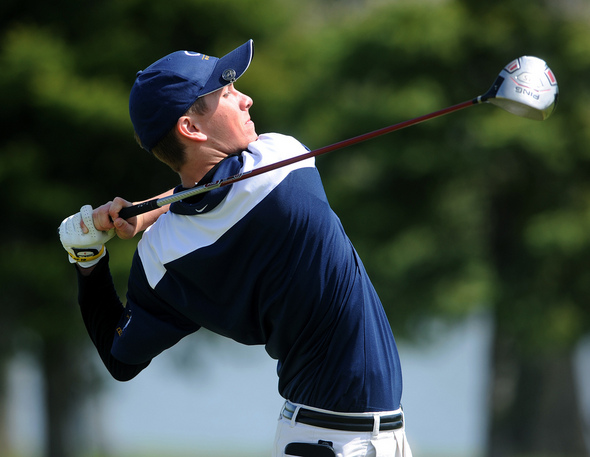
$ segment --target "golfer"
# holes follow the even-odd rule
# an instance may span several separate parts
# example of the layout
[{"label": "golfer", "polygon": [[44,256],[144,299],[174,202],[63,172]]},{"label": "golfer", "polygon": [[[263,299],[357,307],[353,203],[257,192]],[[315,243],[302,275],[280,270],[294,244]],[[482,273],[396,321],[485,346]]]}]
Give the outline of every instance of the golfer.
[{"label": "golfer", "polygon": [[[402,376],[396,343],[379,298],[358,255],[327,200],[313,157],[272,171],[186,199],[126,221],[117,216],[122,207],[132,205],[119,197],[94,210],[87,205],[60,224],[60,239],[78,273],[79,302],[84,323],[107,369],[116,380],[129,380],[146,368],[152,359],[201,327],[246,345],[263,345],[270,357],[277,360],[278,389],[285,402],[280,414],[272,456],[314,457],[411,456],[401,406]],[[221,58],[190,51],[173,52],[138,73],[130,94],[129,111],[139,144],[179,174],[177,192],[306,153],[306,148],[294,138],[275,133],[258,135],[249,113],[253,100],[236,89],[235,82],[249,68],[253,55],[253,41],[249,41]],[[127,239],[143,231],[130,268],[126,306],[122,304],[114,288],[109,269],[109,256],[103,244],[114,235]],[[235,406],[235,417],[227,417],[228,427],[247,419],[252,406],[245,403]]]}]

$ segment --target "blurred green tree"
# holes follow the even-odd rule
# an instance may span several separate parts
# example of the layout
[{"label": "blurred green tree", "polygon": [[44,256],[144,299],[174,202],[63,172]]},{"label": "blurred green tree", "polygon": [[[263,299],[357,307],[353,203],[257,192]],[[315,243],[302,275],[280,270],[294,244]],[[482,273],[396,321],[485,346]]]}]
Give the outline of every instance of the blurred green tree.
[{"label": "blurred green tree", "polygon": [[[118,194],[132,200],[145,199],[175,185],[177,177],[135,145],[127,112],[128,91],[136,71],[175,49],[194,49],[219,55],[253,37],[256,43],[256,63],[240,81],[240,89],[254,97],[252,112],[259,132],[273,130],[297,136],[312,149],[469,99],[484,92],[504,65],[517,56],[531,54],[548,60],[564,92],[557,114],[543,124],[521,119],[492,107],[478,107],[317,159],[329,197],[365,262],[386,307],[396,335],[418,340],[429,336],[426,323],[435,318],[453,322],[482,309],[494,319],[488,455],[586,455],[572,366],[572,352],[590,327],[586,260],[590,242],[590,186],[588,182],[589,91],[584,83],[590,68],[590,35],[586,5],[572,15],[572,3],[502,0],[490,4],[471,0],[373,2],[369,1],[193,0],[115,0],[86,4],[68,1],[19,3],[9,0],[0,6],[0,88],[2,92],[0,155],[0,191],[6,198],[0,240],[1,252],[0,361],[4,363],[20,350],[36,356],[46,381],[47,439],[45,457],[72,457],[80,446],[72,436],[72,419],[97,382],[84,353],[89,346],[76,309],[76,279],[54,232],[60,221],[86,203],[98,205]],[[134,242],[111,241],[112,266],[121,295]]]}]

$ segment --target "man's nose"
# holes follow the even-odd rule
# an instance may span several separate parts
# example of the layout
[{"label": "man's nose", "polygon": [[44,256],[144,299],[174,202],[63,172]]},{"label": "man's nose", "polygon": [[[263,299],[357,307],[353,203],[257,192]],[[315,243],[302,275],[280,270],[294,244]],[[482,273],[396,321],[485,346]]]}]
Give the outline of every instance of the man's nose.
[{"label": "man's nose", "polygon": [[244,108],[244,109],[248,109],[253,105],[253,101],[252,98],[245,94],[241,93],[241,99],[242,97],[241,103]]}]

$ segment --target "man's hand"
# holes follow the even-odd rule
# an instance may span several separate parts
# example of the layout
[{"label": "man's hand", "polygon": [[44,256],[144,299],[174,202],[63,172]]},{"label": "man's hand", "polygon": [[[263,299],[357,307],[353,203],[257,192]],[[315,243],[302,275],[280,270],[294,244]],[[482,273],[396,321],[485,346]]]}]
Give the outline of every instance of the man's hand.
[{"label": "man's hand", "polygon": [[[102,257],[106,255],[105,243],[115,235],[115,230],[101,231],[96,229],[93,222],[93,211],[91,205],[84,205],[79,212],[63,220],[59,228],[60,240],[64,248],[68,252],[70,263],[76,263],[83,268],[90,268],[96,265]],[[83,225],[87,231],[82,230]]]},{"label": "man's hand", "polygon": [[[105,243],[116,235],[122,239],[131,239],[138,233],[146,229],[168,210],[169,205],[127,220],[119,217],[119,213],[123,207],[131,206],[133,204],[119,197],[118,197],[94,210],[90,205],[83,206],[80,212],[65,219],[61,224],[58,230],[63,247],[70,256],[69,261],[78,265],[82,274],[86,276],[90,274],[100,259],[106,255]],[[159,197],[170,195],[172,191],[171,189]]]},{"label": "man's hand", "polygon": [[[145,230],[155,222],[159,216],[165,213],[169,209],[169,204],[156,210],[133,217],[126,220],[119,217],[119,213],[123,207],[132,206],[132,203],[125,200],[117,196],[112,202],[109,202],[99,207],[93,211],[93,222],[97,230],[106,231],[115,229],[116,235],[122,239],[131,239],[138,233]],[[171,190],[155,198],[160,198],[172,194]],[[82,230],[87,234],[87,227],[82,223]]]},{"label": "man's hand", "polygon": [[[118,214],[123,207],[131,206],[131,203],[117,196],[112,202],[109,202],[95,209],[92,214],[92,218],[94,226],[97,230],[104,231],[108,231],[114,229],[117,236],[122,239],[131,239],[138,233],[144,229],[141,216],[131,218],[127,220],[120,218]],[[87,234],[88,228],[82,223],[82,230]]]}]

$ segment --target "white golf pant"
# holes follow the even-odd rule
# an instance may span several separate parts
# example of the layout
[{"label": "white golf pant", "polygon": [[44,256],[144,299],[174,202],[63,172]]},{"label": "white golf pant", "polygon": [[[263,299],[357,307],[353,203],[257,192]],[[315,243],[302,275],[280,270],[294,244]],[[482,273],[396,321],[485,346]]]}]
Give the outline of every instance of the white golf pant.
[{"label": "white golf pant", "polygon": [[[319,440],[331,442],[337,457],[413,457],[406,437],[405,425],[400,429],[388,431],[356,432],[327,429],[299,423],[292,419],[287,419],[281,414],[278,421],[274,447],[272,457],[285,457],[284,451],[287,444],[294,442],[318,443]],[[394,412],[387,412],[382,415],[404,413],[399,410]],[[306,407],[305,408],[329,413],[329,411]],[[375,414],[363,413],[370,416]]]}]

